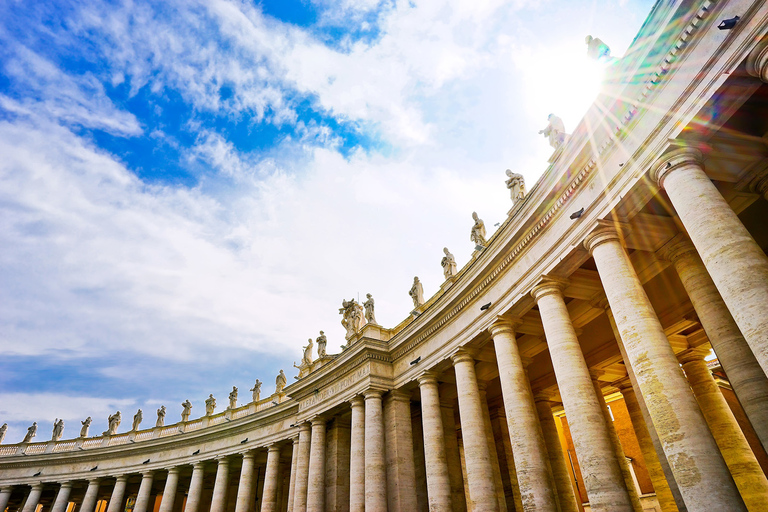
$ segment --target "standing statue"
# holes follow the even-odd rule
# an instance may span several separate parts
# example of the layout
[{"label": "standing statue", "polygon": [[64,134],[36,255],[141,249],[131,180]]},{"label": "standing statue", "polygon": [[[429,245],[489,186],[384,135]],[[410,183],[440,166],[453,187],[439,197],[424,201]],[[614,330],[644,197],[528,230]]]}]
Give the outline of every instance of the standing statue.
[{"label": "standing statue", "polygon": [[285,375],[283,370],[281,369],[279,372],[278,376],[276,378],[276,394],[279,394],[283,392],[283,390],[287,383],[287,379]]},{"label": "standing statue", "polygon": [[303,354],[302,358],[301,365],[306,366],[311,366],[313,359],[312,351],[314,344],[312,338],[308,338],[308,346],[303,347]]},{"label": "standing statue", "polygon": [[256,381],[254,387],[249,390],[253,393],[252,394],[253,402],[259,402],[260,400],[260,394],[262,383],[259,379],[256,379]]},{"label": "standing statue", "polygon": [[366,296],[367,300],[363,304],[365,311],[364,315],[367,322],[373,324],[377,324],[375,317],[375,302],[371,294],[369,292]]},{"label": "standing statue", "polygon": [[441,261],[441,265],[443,269],[445,279],[448,280],[455,276],[457,272],[457,266],[454,255],[453,255],[446,246],[443,250],[445,255]]},{"label": "standing statue", "polygon": [[53,429],[51,441],[59,441],[63,434],[64,427],[64,423],[63,419],[56,418],[53,425]]},{"label": "standing statue", "polygon": [[166,407],[162,404],[161,408],[157,409],[157,413],[156,428],[159,427],[163,427],[166,414]]},{"label": "standing statue", "polygon": [[209,393],[209,398],[205,400],[206,414],[206,416],[210,416],[213,415],[216,407],[216,400],[211,393],[210,395]]},{"label": "standing statue", "polygon": [[587,53],[588,57],[594,60],[599,60],[604,57],[610,58],[610,50],[609,46],[605,44],[602,40],[598,38],[594,38],[590,35],[585,37],[585,42],[588,46]]},{"label": "standing statue", "polygon": [[1,426],[0,427],[0,445],[3,442],[8,428],[7,423],[5,423]]},{"label": "standing statue", "polygon": [[484,223],[478,216],[476,212],[472,212],[472,217],[475,221],[473,226],[471,230],[471,235],[470,237],[471,241],[480,246],[485,246],[487,242],[485,236],[486,238],[486,231]]},{"label": "standing statue", "polygon": [[188,422],[191,414],[192,405],[191,402],[187,399],[181,404],[183,408],[183,410],[181,414],[182,422]]},{"label": "standing statue", "polygon": [[143,420],[143,414],[142,409],[138,409],[137,413],[134,415],[132,427],[131,431],[138,431],[140,425]]},{"label": "standing statue", "polygon": [[232,391],[229,395],[229,404],[228,408],[231,409],[235,409],[237,406],[238,388],[234,385]]},{"label": "standing statue", "polygon": [[108,430],[104,432],[104,435],[112,435],[116,434],[118,428],[121,422],[121,412],[117,411],[116,413],[108,417]]},{"label": "standing statue", "polygon": [[28,429],[27,433],[22,441],[22,443],[29,443],[36,435],[37,428],[37,424],[38,423],[34,422],[33,423]]},{"label": "standing statue", "polygon": [[409,294],[413,300],[414,304],[414,308],[418,308],[420,306],[424,304],[423,289],[422,285],[417,276],[415,276],[412,287],[409,291]]},{"label": "standing statue", "polygon": [[521,174],[515,173],[508,169],[507,168],[506,173],[508,178],[505,183],[510,192],[513,206],[524,199],[526,192],[524,178]]},{"label": "standing statue", "polygon": [[321,330],[318,337],[316,338],[317,350],[319,359],[327,356],[326,352],[327,338],[322,330]]},{"label": "standing statue", "polygon": [[339,313],[343,315],[341,323],[346,328],[346,338],[349,338],[359,331],[364,324],[363,307],[352,298],[350,301],[342,300],[342,308],[339,309]]},{"label": "standing statue", "polygon": [[81,421],[81,425],[82,425],[79,437],[83,438],[88,437],[89,428],[92,422],[92,418],[90,416],[85,419],[86,420]]},{"label": "standing statue", "polygon": [[549,124],[545,129],[539,131],[538,133],[548,137],[550,145],[555,149],[558,149],[563,143],[565,139],[565,128],[562,119],[553,114],[549,114],[548,118]]}]

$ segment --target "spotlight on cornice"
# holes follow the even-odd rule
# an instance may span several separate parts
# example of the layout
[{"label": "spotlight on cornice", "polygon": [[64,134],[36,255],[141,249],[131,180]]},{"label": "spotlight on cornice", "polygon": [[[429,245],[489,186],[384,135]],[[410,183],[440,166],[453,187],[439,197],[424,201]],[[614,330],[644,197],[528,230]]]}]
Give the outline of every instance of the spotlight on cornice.
[{"label": "spotlight on cornice", "polygon": [[619,167],[623,167],[624,165],[624,163],[620,163],[619,166]]},{"label": "spotlight on cornice", "polygon": [[494,227],[496,227],[500,226],[500,222],[495,224],[494,223]]},{"label": "spotlight on cornice", "polygon": [[272,404],[275,406],[279,405],[278,402],[274,401],[272,401]]},{"label": "spotlight on cornice", "polygon": [[723,30],[730,30],[734,28],[737,23],[740,19],[740,17],[738,16],[734,16],[733,18],[722,20],[720,24],[718,25],[718,29]]},{"label": "spotlight on cornice", "polygon": [[40,476],[42,472],[40,471],[38,472],[31,476],[35,477]]},{"label": "spotlight on cornice", "polygon": [[475,250],[477,251],[481,251],[485,249],[485,246],[484,246],[477,244],[476,243]]},{"label": "spotlight on cornice", "polygon": [[148,459],[142,462],[143,465],[144,463],[144,465],[149,463],[151,459]]},{"label": "spotlight on cornice", "polygon": [[196,451],[192,453],[192,455],[196,455],[200,453],[200,449],[196,450]]},{"label": "spotlight on cornice", "polygon": [[239,443],[241,444],[245,444],[248,440],[248,438],[246,438]]},{"label": "spotlight on cornice", "polygon": [[671,162],[667,162],[665,168],[667,169],[671,168]]},{"label": "spotlight on cornice", "polygon": [[420,355],[419,357],[409,363],[411,365],[415,365],[419,363],[421,359]]},{"label": "spotlight on cornice", "polygon": [[98,466],[95,466],[88,471],[91,471],[92,472],[98,469]]},{"label": "spotlight on cornice", "polygon": [[585,208],[583,206],[581,209],[575,212],[570,215],[570,219],[574,220],[580,218],[584,212]]},{"label": "spotlight on cornice", "polygon": [[485,304],[480,307],[480,310],[483,311],[487,310],[491,307],[492,303],[493,302],[488,302],[490,303]]},{"label": "spotlight on cornice", "polygon": [[296,427],[298,425],[296,424],[290,424],[289,427],[292,428]]},{"label": "spotlight on cornice", "polygon": [[414,318],[418,318],[421,314],[415,310],[411,312],[411,314]]}]

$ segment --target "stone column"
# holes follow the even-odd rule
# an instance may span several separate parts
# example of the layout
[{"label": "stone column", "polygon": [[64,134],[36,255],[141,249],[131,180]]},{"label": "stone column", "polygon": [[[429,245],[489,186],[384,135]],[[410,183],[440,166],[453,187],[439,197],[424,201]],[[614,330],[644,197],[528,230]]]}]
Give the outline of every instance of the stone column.
[{"label": "stone column", "polygon": [[137,496],[136,502],[134,508],[134,512],[147,512],[152,488],[154,472],[149,471],[142,474],[142,478]]},{"label": "stone column", "polygon": [[351,421],[350,472],[350,512],[364,512],[365,508],[365,404],[364,399],[360,396],[355,396],[351,401],[352,416]]},{"label": "stone column", "polygon": [[691,148],[681,148],[664,156],[651,171],[651,175],[666,192],[726,305],[765,373],[768,373],[768,317],[765,313],[768,309],[768,257],[757,244],[702,168],[702,155],[698,150]]},{"label": "stone column", "polygon": [[695,512],[702,510],[745,510],[744,505],[700,410],[656,315],[612,224],[601,221],[597,229],[587,236],[585,245],[593,256],[618,330],[639,387],[688,510]]},{"label": "stone column", "polygon": [[350,424],[347,418],[337,415],[327,427],[325,489],[325,509],[340,512],[348,512],[349,504],[349,492],[350,438]]},{"label": "stone column", "polygon": [[178,485],[179,477],[179,470],[177,467],[168,468],[168,473],[163,491],[159,512],[173,512]]},{"label": "stone column", "polygon": [[546,448],[560,507],[562,512],[580,512],[575,496],[558,433],[551,407],[550,394],[538,392],[533,396],[541,429]]},{"label": "stone column", "polygon": [[368,390],[364,392],[365,406],[365,512],[387,512],[387,488],[385,458],[384,426],[382,404],[382,390]]},{"label": "stone column", "polygon": [[662,512],[677,512],[678,509],[673,495],[666,478],[648,430],[638,401],[631,384],[629,377],[625,378],[613,384],[622,393],[640,449]]},{"label": "stone column", "polygon": [[325,458],[326,436],[326,422],[324,418],[316,417],[311,420],[311,426],[312,432],[308,476],[307,507],[307,512],[323,512],[324,508],[325,488]]},{"label": "stone column", "polygon": [[615,457],[607,425],[592,384],[588,369],[562,294],[563,282],[545,279],[533,289],[532,294],[538,305],[554,370],[583,477],[591,509],[597,511],[633,511],[632,502],[625,485],[620,466]]},{"label": "stone column", "polygon": [[[490,412],[487,401],[487,381],[478,381],[478,387],[481,407],[483,414],[484,431],[486,436],[489,452],[489,460],[492,468],[495,491],[499,505],[499,512],[507,512],[508,507],[506,495],[504,491],[503,479],[501,475],[501,468],[499,460],[499,452],[495,442],[492,423],[490,417]],[[522,502],[514,503],[514,492],[511,500],[509,504],[511,509],[522,508]]]},{"label": "stone column", "polygon": [[307,506],[307,500],[308,478],[310,457],[311,441],[311,426],[305,422],[300,427],[297,464],[294,499],[293,505],[296,512],[306,512]]},{"label": "stone column", "polygon": [[126,475],[118,475],[116,479],[109,502],[107,509],[107,512],[121,512],[123,509],[123,505],[128,476]]},{"label": "stone column", "polygon": [[454,512],[466,512],[467,508],[467,504],[466,495],[464,489],[464,478],[456,428],[454,407],[451,403],[441,402],[441,415],[444,432],[446,458],[451,486],[451,494],[452,508]]},{"label": "stone column", "polygon": [[210,512],[226,512],[227,498],[227,493],[229,478],[229,459],[225,456],[217,458],[217,470],[214,484],[212,500]]},{"label": "stone column", "polygon": [[204,470],[204,462],[196,462],[193,466],[193,470],[191,478],[186,502],[184,512],[197,512],[200,504],[203,484]]},{"label": "stone column", "polygon": [[[51,512],[65,512],[67,508],[72,487],[72,482],[63,482],[61,484],[55,500],[52,506]],[[4,511],[8,503],[3,504],[2,495],[2,491],[0,491],[0,511]]]},{"label": "stone column", "polygon": [[420,390],[427,487],[427,491],[430,511],[435,512],[452,512],[451,486],[445,449],[445,437],[441,415],[437,377],[433,371],[426,371],[418,379]]},{"label": "stone column", "polygon": [[760,79],[763,82],[768,83],[768,37],[764,37],[747,57],[746,65],[746,69],[749,74]]},{"label": "stone column", "polygon": [[730,408],[710,372],[704,359],[704,354],[694,349],[683,353],[679,358],[695,396],[732,476],[748,510],[768,510],[768,482]]},{"label": "stone column", "polygon": [[[8,505],[11,495],[13,491],[13,487],[9,486],[10,487],[4,487],[0,488],[0,511],[5,511]],[[71,483],[69,483],[70,488],[71,490]],[[56,511],[59,512],[61,511]]]},{"label": "stone column", "polygon": [[[252,503],[254,476],[254,459],[255,455],[253,451],[248,451],[242,454],[243,458],[238,486],[235,507],[235,512],[252,512]],[[264,502],[262,497],[262,510],[266,510]]]},{"label": "stone column", "polygon": [[28,495],[21,512],[34,512],[36,509],[42,494],[42,490],[43,486],[42,483],[36,483],[31,486],[30,492]]},{"label": "stone column", "polygon": [[503,483],[503,487],[509,510],[520,511],[524,509],[515,466],[515,460],[510,439],[510,434],[503,406],[491,411],[491,424],[498,454],[499,466]]},{"label": "stone column", "polygon": [[471,502],[471,509],[493,512],[499,512],[499,504],[496,494],[495,483],[485,425],[483,408],[488,409],[481,403],[479,390],[476,376],[474,359],[466,349],[460,349],[452,357],[455,371],[464,450],[464,454],[469,495]]},{"label": "stone column", "polygon": [[292,451],[288,497],[287,511],[292,511],[294,506],[295,485],[298,461],[298,455],[299,437],[294,437],[292,443]]},{"label": "stone column", "polygon": [[672,262],[688,294],[701,323],[738,399],[764,447],[768,447],[768,379],[759,364],[724,303],[694,246],[681,233],[659,250],[660,255]]},{"label": "stone column", "polygon": [[549,461],[524,366],[520,355],[515,336],[515,324],[508,320],[499,320],[492,325],[490,329],[494,344],[505,411],[508,425],[514,426],[509,431],[519,489],[525,511],[556,511],[557,507]]},{"label": "stone column", "polygon": [[79,512],[94,512],[98,497],[99,488],[100,484],[100,479],[95,479],[89,480],[87,489],[80,508]]},{"label": "stone column", "polygon": [[[262,496],[260,512],[277,512],[277,489],[278,485],[280,449],[277,444],[271,444],[268,449],[267,460],[265,474],[265,481]],[[312,442],[314,443],[315,437],[313,433]]]},{"label": "stone column", "polygon": [[411,419],[410,394],[399,390],[392,390],[387,395],[384,401],[385,446],[387,473],[387,494],[389,510],[417,510],[416,480]]}]

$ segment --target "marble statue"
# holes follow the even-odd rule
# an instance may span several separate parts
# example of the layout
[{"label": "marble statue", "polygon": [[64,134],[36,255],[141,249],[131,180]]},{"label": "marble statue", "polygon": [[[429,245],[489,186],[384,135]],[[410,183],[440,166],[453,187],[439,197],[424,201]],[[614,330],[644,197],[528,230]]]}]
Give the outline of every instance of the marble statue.
[{"label": "marble statue", "polygon": [[470,240],[476,244],[476,245],[485,246],[487,242],[485,236],[486,238],[486,229],[484,223],[478,216],[476,212],[472,212],[472,217],[475,221],[471,231]]},{"label": "marble statue", "polygon": [[134,416],[132,426],[132,431],[138,431],[140,425],[143,420],[143,414],[142,409],[138,409],[137,413]]},{"label": "marble statue", "polygon": [[599,60],[604,57],[609,58],[610,56],[610,50],[609,46],[605,44],[602,40],[598,38],[594,38],[589,34],[585,39],[585,43],[588,45],[587,52],[588,57],[594,60]]},{"label": "marble statue", "polygon": [[414,308],[418,308],[420,306],[424,304],[423,287],[417,276],[415,276],[412,287],[409,291],[409,294],[413,300]]},{"label": "marble statue", "polygon": [[112,435],[116,434],[118,428],[121,422],[121,412],[117,411],[116,413],[108,417],[108,430],[104,432],[104,435]]},{"label": "marble statue", "polygon": [[346,328],[346,337],[349,338],[360,330],[364,324],[364,320],[363,308],[354,298],[349,301],[343,300],[342,303],[342,308],[339,309],[339,313],[343,315],[341,323]]},{"label": "marble statue", "polygon": [[262,383],[259,379],[256,379],[256,381],[254,387],[249,390],[253,393],[252,394],[253,402],[257,402],[260,401],[260,394]]},{"label": "marble statue", "polygon": [[441,261],[441,265],[443,269],[445,279],[448,280],[455,276],[457,272],[457,266],[454,255],[453,255],[446,246],[443,250],[445,255]]},{"label": "marble statue", "polygon": [[8,428],[7,423],[5,423],[1,426],[0,427],[0,445],[3,442]]},{"label": "marble statue", "polygon": [[237,406],[238,388],[234,385],[233,388],[232,392],[230,392],[229,397],[229,404],[228,408],[231,409],[235,409]]},{"label": "marble statue", "polygon": [[553,114],[549,114],[548,118],[549,124],[545,129],[539,131],[539,134],[543,134],[544,136],[548,137],[550,145],[555,149],[558,149],[563,143],[565,139],[565,128],[562,119]]},{"label": "marble statue", "polygon": [[64,427],[64,423],[63,419],[56,418],[53,425],[53,429],[51,441],[59,441],[63,434]]},{"label": "marble statue", "polygon": [[366,296],[367,300],[363,304],[365,311],[364,315],[367,322],[373,324],[377,324],[375,317],[375,302],[371,294],[369,292]]},{"label": "marble statue", "polygon": [[83,438],[88,437],[89,428],[92,422],[92,418],[90,416],[85,419],[86,420],[81,421],[81,425],[82,425],[79,437]]},{"label": "marble statue", "polygon": [[162,404],[161,408],[157,409],[157,413],[156,428],[159,427],[163,427],[166,414],[166,407]]},{"label": "marble statue", "polygon": [[181,404],[183,408],[183,410],[181,414],[182,420],[182,422],[188,422],[191,412],[192,406],[191,402],[187,399]]},{"label": "marble statue", "polygon": [[209,398],[205,400],[206,414],[206,416],[210,416],[213,415],[216,407],[216,400],[211,393],[210,395],[209,393]]},{"label": "marble statue", "polygon": [[279,372],[278,376],[276,378],[276,393],[278,394],[283,392],[283,390],[287,383],[287,379],[285,375],[283,370],[281,369]]},{"label": "marble statue", "polygon": [[510,192],[513,205],[524,199],[526,192],[524,178],[521,174],[515,173],[508,169],[507,168],[506,173],[508,178],[505,183]]},{"label": "marble statue", "polygon": [[316,338],[317,350],[319,359],[320,358],[326,357],[327,353],[326,352],[327,338],[322,330],[321,330],[318,337]]},{"label": "marble statue", "polygon": [[309,338],[307,346],[303,347],[303,354],[302,358],[301,365],[306,366],[311,366],[313,359],[312,350],[314,346],[313,338]]},{"label": "marble statue", "polygon": [[29,443],[36,435],[37,428],[37,424],[38,423],[34,422],[33,423],[28,429],[27,433],[22,441],[22,443]]}]

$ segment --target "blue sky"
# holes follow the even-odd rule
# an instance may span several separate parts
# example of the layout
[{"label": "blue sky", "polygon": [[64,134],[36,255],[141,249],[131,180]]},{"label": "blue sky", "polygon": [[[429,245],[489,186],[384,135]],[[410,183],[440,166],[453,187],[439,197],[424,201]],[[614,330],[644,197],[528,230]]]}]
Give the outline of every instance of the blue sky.
[{"label": "blue sky", "polygon": [[0,4],[0,286],[0,423],[9,422],[8,442],[18,442],[32,420],[41,424],[38,440],[48,439],[53,418],[65,418],[65,437],[76,435],[80,419],[93,415],[93,433],[106,429],[106,416],[119,408],[127,419],[141,406],[150,425],[154,409],[165,403],[174,422],[188,397],[199,415],[208,392],[224,401],[233,384],[240,388],[243,401],[257,376],[271,393],[280,367],[291,377],[305,339],[325,330],[332,353],[344,342],[338,309],[342,299],[374,294],[380,324],[394,327],[411,311],[408,291],[414,275],[420,276],[429,297],[442,283],[442,247],[449,247],[462,267],[470,257],[471,212],[476,210],[489,228],[504,219],[510,206],[503,170],[510,168],[525,175],[530,188],[544,170],[551,149],[538,133],[551,111],[563,117],[567,128],[575,126],[599,89],[599,68],[586,60],[585,35],[600,36],[621,56],[653,5],[649,0],[635,2],[288,0],[253,2],[229,0],[101,1],[54,2],[10,0]]}]

